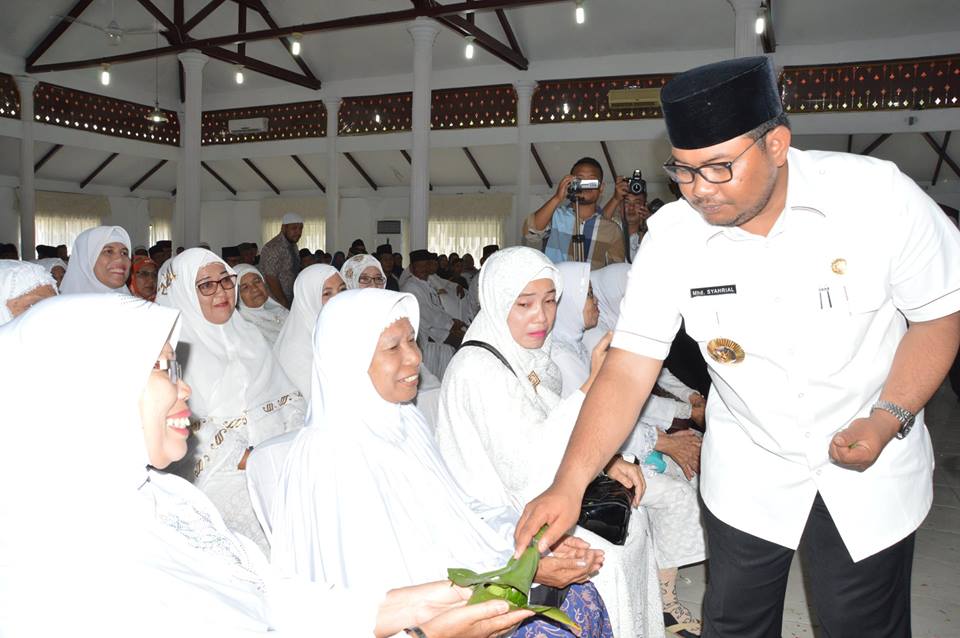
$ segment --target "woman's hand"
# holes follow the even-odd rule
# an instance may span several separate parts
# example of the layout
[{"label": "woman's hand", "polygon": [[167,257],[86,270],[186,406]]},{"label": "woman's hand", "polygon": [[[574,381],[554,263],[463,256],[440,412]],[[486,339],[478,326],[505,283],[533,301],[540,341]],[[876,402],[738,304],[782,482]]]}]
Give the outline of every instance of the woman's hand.
[{"label": "woman's hand", "polygon": [[605,468],[605,473],[611,478],[615,479],[627,488],[634,488],[635,492],[633,502],[634,507],[640,506],[639,505],[645,490],[645,483],[640,466],[636,464],[629,462],[618,456]]},{"label": "woman's hand", "polygon": [[535,576],[535,582],[546,585],[559,588],[565,587],[573,583],[582,583],[587,581],[591,576],[599,571],[603,564],[604,554],[602,550],[593,550],[586,541],[572,536],[565,536],[561,542],[553,549],[552,555],[542,558]]},{"label": "woman's hand", "polygon": [[534,612],[526,610],[509,611],[509,605],[500,599],[449,610],[418,626],[428,638],[493,638],[507,634],[522,621],[532,616]]},{"label": "woman's hand", "polygon": [[699,472],[700,451],[702,439],[694,430],[682,430],[673,434],[659,433],[654,449],[666,454],[676,462],[683,471],[689,481]]},{"label": "woman's hand", "polygon": [[598,343],[595,347],[591,355],[591,365],[590,376],[581,388],[586,395],[596,378],[605,360],[613,334],[612,332],[607,332],[603,338]]}]

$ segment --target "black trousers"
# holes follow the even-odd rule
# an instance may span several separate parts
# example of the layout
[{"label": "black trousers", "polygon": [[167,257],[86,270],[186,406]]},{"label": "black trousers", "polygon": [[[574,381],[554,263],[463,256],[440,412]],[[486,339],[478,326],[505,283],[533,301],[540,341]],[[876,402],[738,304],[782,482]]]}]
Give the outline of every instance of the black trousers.
[{"label": "black trousers", "polygon": [[[801,540],[804,573],[807,578],[814,611],[824,638],[909,638],[911,634],[910,615],[910,586],[915,534],[874,555],[854,564],[827,509],[819,494],[815,500]],[[790,566],[794,551],[738,530],[722,522],[703,507],[709,553],[708,578],[703,611],[703,638],[773,638],[781,636],[784,599]]]}]

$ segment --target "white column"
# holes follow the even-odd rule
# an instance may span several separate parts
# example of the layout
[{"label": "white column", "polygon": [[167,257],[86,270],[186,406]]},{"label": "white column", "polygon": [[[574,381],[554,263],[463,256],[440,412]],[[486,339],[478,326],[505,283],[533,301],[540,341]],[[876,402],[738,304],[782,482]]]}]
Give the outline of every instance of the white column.
[{"label": "white column", "polygon": [[427,249],[427,226],[429,211],[429,143],[431,123],[431,90],[430,86],[433,47],[438,30],[436,24],[433,20],[421,17],[416,19],[408,29],[414,41],[414,74],[412,104],[412,133],[410,211],[410,223],[409,246],[410,250]]},{"label": "white column", "polygon": [[326,251],[331,254],[341,249],[339,245],[339,176],[338,172],[339,158],[337,148],[338,128],[338,117],[341,99],[333,96],[324,99],[327,117],[326,137],[328,152],[328,165],[326,189],[326,221],[325,226],[326,240]]},{"label": "white column", "polygon": [[757,56],[763,54],[760,36],[756,34],[755,28],[756,20],[760,12],[761,0],[730,0],[735,12],[735,57],[742,57]]},{"label": "white column", "polygon": [[15,80],[20,94],[20,111],[22,126],[22,136],[20,142],[20,190],[19,194],[20,218],[20,254],[22,260],[36,259],[35,210],[36,202],[34,180],[34,90],[38,82],[35,78],[24,76],[16,76]]},{"label": "white column", "polygon": [[519,233],[524,219],[532,211],[530,207],[531,163],[531,147],[529,131],[530,124],[531,98],[536,86],[536,82],[529,80],[521,80],[514,83],[517,95],[517,131],[518,135],[517,152],[517,186],[515,191],[513,213],[509,221],[505,234],[505,241],[508,246],[521,244],[523,239]]},{"label": "white column", "polygon": [[178,171],[177,197],[173,220],[173,238],[176,245],[189,248],[197,245],[201,241],[200,232],[200,200],[202,102],[203,67],[209,58],[196,50],[190,50],[177,55],[184,69],[185,103],[180,123],[181,131],[181,150]]}]

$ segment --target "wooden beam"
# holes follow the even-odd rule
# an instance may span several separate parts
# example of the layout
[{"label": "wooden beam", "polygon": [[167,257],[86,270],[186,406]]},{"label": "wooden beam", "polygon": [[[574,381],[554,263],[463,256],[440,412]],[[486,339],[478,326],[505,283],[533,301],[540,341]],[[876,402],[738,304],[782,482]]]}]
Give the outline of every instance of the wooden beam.
[{"label": "wooden beam", "polygon": [[182,62],[178,61],[178,70],[179,90],[179,94],[180,102],[183,103],[185,102],[185,71]]},{"label": "wooden beam", "polygon": [[[342,30],[411,21],[419,17],[434,18],[452,16],[466,12],[486,12],[500,9],[558,3],[565,0],[476,0],[472,2],[460,2],[448,5],[383,12],[288,26],[275,29],[265,29],[239,34],[231,34],[195,40],[187,40],[178,44],[107,56],[50,64],[28,64],[25,70],[30,73],[38,73],[95,67],[105,63],[114,64],[174,54],[188,49],[227,45],[278,38],[296,33],[307,34]],[[515,52],[501,45],[510,55],[515,56]]]},{"label": "wooden beam", "polygon": [[[244,4],[238,4],[238,33],[241,34],[246,33],[247,29],[247,6]],[[237,54],[241,56],[246,56],[246,43],[240,42],[237,46]]]},{"label": "wooden beam", "polygon": [[491,188],[491,184],[485,175],[472,154],[467,147],[462,147],[462,149],[477,174],[480,178],[483,183],[488,190]]},{"label": "wooden beam", "polygon": [[188,20],[183,24],[183,34],[184,36],[201,22],[227,0],[211,0],[200,9]]},{"label": "wooden beam", "polygon": [[863,150],[860,154],[865,155],[869,155],[881,145],[887,139],[892,135],[888,133],[880,135]]},{"label": "wooden beam", "polygon": [[520,70],[528,70],[529,62],[524,56],[498,40],[491,35],[468,20],[458,15],[446,15],[435,19],[463,36],[473,35],[475,44],[489,53]]},{"label": "wooden beam", "polygon": [[924,132],[923,137],[939,156],[954,172],[960,178],[960,167],[946,152],[945,146],[941,147],[929,133]]},{"label": "wooden beam", "polygon": [[375,191],[378,190],[378,186],[375,183],[352,155],[352,154],[348,152],[344,152],[343,154],[345,157],[354,167],[366,181]]},{"label": "wooden beam", "polygon": [[616,183],[616,180],[619,175],[616,170],[610,153],[607,145],[605,141],[601,141],[600,144],[607,163],[613,179],[614,183]]},{"label": "wooden beam", "polygon": [[[237,191],[223,178],[211,167],[205,162],[201,161],[201,165],[205,170],[225,187],[230,192],[235,196],[237,195]],[[176,193],[176,189],[174,189],[174,194]]]},{"label": "wooden beam", "polygon": [[63,144],[55,144],[52,148],[47,151],[41,159],[36,162],[34,166],[34,171],[35,173],[53,157],[59,150],[63,148]]},{"label": "wooden beam", "polygon": [[[933,176],[931,180],[931,186],[935,186],[938,180],[944,159],[944,156],[938,154],[938,158]],[[942,145],[942,149],[945,155],[951,137],[952,131],[947,131],[945,134],[944,141]]]},{"label": "wooden beam", "polygon": [[201,49],[203,53],[213,58],[232,64],[239,64],[250,70],[288,82],[316,90],[320,90],[320,81],[277,66],[219,47],[208,47]]},{"label": "wooden beam", "polygon": [[90,174],[80,183],[80,188],[82,189],[104,169],[108,165],[120,154],[115,152],[109,156]]},{"label": "wooden beam", "polygon": [[536,162],[539,167],[543,177],[549,187],[553,189],[554,185],[544,164],[534,144],[531,142],[531,152]]},{"label": "wooden beam", "polygon": [[846,152],[848,153],[852,153],[853,140],[853,136],[854,135],[850,134],[847,137],[847,145]]},{"label": "wooden beam", "polygon": [[291,155],[291,157],[294,161],[306,174],[321,191],[325,193],[326,191],[325,187],[322,183],[313,173],[300,158],[296,155]]},{"label": "wooden beam", "polygon": [[172,33],[174,38],[179,42],[181,37],[177,25],[169,18],[150,0],[137,0],[138,3],[145,9],[161,24],[169,31]]},{"label": "wooden beam", "polygon": [[129,191],[132,192],[140,186],[163,166],[167,163],[168,160],[165,159],[161,160],[150,169],[132,185],[129,187]]},{"label": "wooden beam", "polygon": [[177,26],[182,28],[185,22],[185,15],[184,0],[174,0],[174,22]]},{"label": "wooden beam", "polygon": [[[35,63],[56,41],[66,30],[73,23],[69,20],[65,19],[61,19],[47,34],[44,38],[26,57],[25,62],[25,66],[29,67]],[[78,0],[66,15],[66,16],[74,19],[79,17],[84,10],[91,4],[93,0]]]},{"label": "wooden beam", "polygon": [[275,194],[279,195],[280,191],[267,177],[251,160],[247,158],[243,158],[243,160],[261,179]]},{"label": "wooden beam", "polygon": [[503,9],[497,9],[495,12],[506,37],[512,49],[522,56],[522,50],[518,42],[511,26]]},{"label": "wooden beam", "polygon": [[[291,57],[305,75],[319,82],[307,63],[302,57],[293,55],[291,45],[291,40],[286,37],[281,37],[280,41]],[[262,18],[269,27],[275,29],[280,27],[272,17],[267,8],[261,0],[255,0],[256,9]]]},{"label": "wooden beam", "polygon": [[[401,149],[400,151],[402,155],[411,166],[412,166],[412,160],[410,156],[406,150],[405,149]],[[431,192],[433,188],[433,184],[428,182],[428,183],[428,187]]]}]

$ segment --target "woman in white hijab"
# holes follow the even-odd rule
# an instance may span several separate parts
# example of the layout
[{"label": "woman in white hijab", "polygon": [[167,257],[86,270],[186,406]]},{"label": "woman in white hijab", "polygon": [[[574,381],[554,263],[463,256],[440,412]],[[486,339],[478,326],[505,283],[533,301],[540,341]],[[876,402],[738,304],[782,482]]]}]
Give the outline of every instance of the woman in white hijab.
[{"label": "woman in white hijab", "polygon": [[336,268],[325,264],[314,264],[301,271],[294,284],[294,300],[290,314],[283,327],[272,350],[286,374],[306,400],[309,401],[311,394],[312,359],[312,340],[315,325],[323,307],[333,297],[347,288]]},{"label": "woman in white hijab", "polygon": [[38,264],[13,260],[0,260],[0,325],[5,324],[26,311],[39,301],[57,295],[56,281]]},{"label": "woman in white hijab", "polygon": [[257,327],[271,347],[275,344],[289,313],[287,309],[271,298],[263,276],[257,268],[248,264],[239,264],[234,269],[238,277],[239,303],[239,312],[240,316]]},{"label": "woman in white hijab", "polygon": [[191,439],[191,451],[174,469],[206,493],[221,511],[229,526],[266,547],[266,541],[252,508],[243,471],[249,448],[279,434],[302,427],[306,402],[274,360],[271,350],[257,328],[240,317],[235,311],[237,295],[235,273],[222,259],[206,249],[192,248],[164,263],[160,271],[156,303],[180,310],[183,326],[179,348],[184,367],[184,378],[193,387],[192,408],[195,417],[191,426],[196,436]]},{"label": "woman in white hijab", "polygon": [[[446,463],[469,495],[488,503],[511,505],[518,508],[548,487],[560,463],[582,403],[605,354],[609,336],[596,349],[590,378],[575,392],[563,400],[561,373],[550,357],[557,298],[563,294],[563,282],[556,267],[540,252],[524,246],[497,251],[485,263],[478,277],[480,310],[464,337],[464,345],[474,340],[494,347],[510,366],[482,347],[462,346],[451,362],[442,384],[436,437]],[[644,516],[632,516],[627,540],[624,546],[616,546],[578,526],[576,534],[606,554],[605,565],[593,579],[606,603],[616,636],[655,636],[663,633],[655,562]],[[615,457],[608,468],[607,473],[628,486],[635,486],[637,502],[643,493],[643,480],[639,467]]]},{"label": "woman in white hijab", "polygon": [[[703,561],[706,557],[704,531],[702,527],[696,475],[687,480],[681,467],[669,457],[672,451],[685,461],[682,453],[690,446],[698,452],[700,440],[694,431],[686,430],[672,435],[666,433],[681,401],[652,395],[645,405],[632,434],[620,449],[622,453],[631,455],[640,460],[646,484],[640,511],[648,517],[657,560],[665,625],[668,632],[686,636],[700,635],[700,623],[678,599],[676,584],[679,567]],[[559,304],[555,326],[552,357],[562,371],[565,397],[590,377],[590,359],[582,342],[584,331],[597,325],[600,311],[592,293],[590,264],[578,262],[565,262],[557,265],[564,282],[564,293]],[[685,396],[695,392],[676,380]],[[651,464],[644,463],[650,453],[660,452]],[[660,423],[659,414],[668,414],[665,424]],[[689,416],[690,404],[684,404]],[[654,413],[652,421],[647,414]]]},{"label": "woman in white hijab", "polygon": [[[0,348],[10,365],[0,366],[0,385],[20,399],[5,407],[4,443],[0,450],[0,520],[4,528],[0,541],[0,635],[24,638],[75,635],[162,637],[174,636],[388,636],[417,623],[432,638],[485,638],[526,618],[527,612],[504,614],[505,603],[458,608],[466,591],[443,582],[391,591],[346,589],[283,576],[271,568],[255,544],[228,529],[212,502],[188,482],[159,470],[185,453],[188,430],[182,426],[191,390],[179,377],[172,346],[176,346],[177,312],[139,299],[117,295],[69,295],[47,302],[0,330]],[[63,357],[70,379],[50,401],[48,357]],[[53,464],[37,472],[34,456],[22,453],[48,438],[57,442],[44,455]],[[65,315],[85,338],[60,329]],[[43,427],[21,427],[34,422]]]},{"label": "woman in white hijab", "polygon": [[341,276],[345,283],[348,290],[371,287],[378,288],[385,288],[386,279],[379,260],[367,254],[361,254],[348,258],[340,270]]},{"label": "woman in white hijab", "polygon": [[56,282],[58,291],[68,266],[66,262],[59,258],[43,258],[34,262],[46,269],[49,274],[53,277]]},{"label": "woman in white hijab", "polygon": [[131,243],[127,231],[119,226],[100,226],[83,231],[77,236],[69,263],[60,288],[60,294],[119,292],[125,294],[129,294],[126,284],[131,266]]},{"label": "woman in white hijab", "polygon": [[[482,572],[502,566],[513,554],[512,533],[518,514],[512,507],[487,507],[464,493],[443,462],[422,414],[413,404],[421,359],[414,326],[419,323],[419,305],[413,295],[373,289],[348,291],[330,302],[319,317],[313,340],[313,402],[309,424],[298,435],[284,465],[273,513],[272,562],[280,569],[331,584],[379,589],[387,584],[412,583],[443,577],[447,568],[462,566]],[[602,561],[601,553],[586,549],[582,540],[568,539],[557,550],[557,556],[543,559],[537,581],[551,580],[566,569],[559,587],[586,580]],[[591,585],[573,585],[565,603],[584,624],[584,637],[610,635],[601,600]],[[528,635],[569,636],[567,632],[543,623]]]}]

